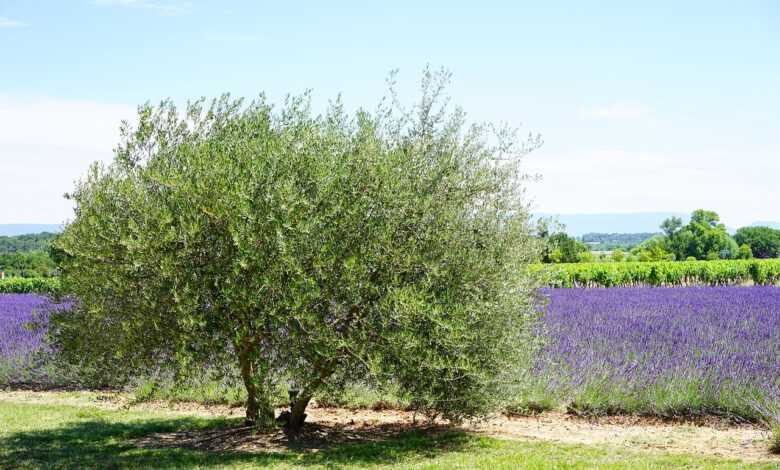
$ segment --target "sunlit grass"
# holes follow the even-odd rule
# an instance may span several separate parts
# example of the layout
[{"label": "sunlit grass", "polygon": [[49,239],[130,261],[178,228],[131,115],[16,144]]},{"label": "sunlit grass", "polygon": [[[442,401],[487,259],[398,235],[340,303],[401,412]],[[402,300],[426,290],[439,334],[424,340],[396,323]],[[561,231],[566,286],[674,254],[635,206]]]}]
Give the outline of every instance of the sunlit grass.
[{"label": "sunlit grass", "polygon": [[100,409],[95,407],[52,404],[15,403],[5,401],[0,404],[0,468],[301,468],[473,468],[477,469],[530,468],[600,468],[619,469],[650,468],[772,468],[772,464],[746,464],[738,461],[601,447],[540,442],[508,441],[473,435],[458,431],[430,434],[419,431],[380,441],[335,445],[316,452],[291,449],[280,452],[208,452],[184,448],[153,448],[136,446],[135,440],[158,433],[215,429],[237,425],[236,420],[177,415],[162,411],[137,411]]}]

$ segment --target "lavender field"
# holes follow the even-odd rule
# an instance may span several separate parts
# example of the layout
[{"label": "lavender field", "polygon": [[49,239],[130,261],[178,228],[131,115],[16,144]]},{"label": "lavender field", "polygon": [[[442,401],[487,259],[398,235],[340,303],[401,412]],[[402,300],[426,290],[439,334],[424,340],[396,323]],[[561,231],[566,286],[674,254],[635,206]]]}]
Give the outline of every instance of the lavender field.
[{"label": "lavender field", "polygon": [[33,320],[44,319],[52,307],[44,297],[33,294],[0,294],[0,384],[36,382],[48,380],[49,374],[47,365],[42,363],[40,353],[46,352],[45,346],[42,342],[42,332],[31,329],[29,325]]},{"label": "lavender field", "polygon": [[[716,414],[751,419],[757,419],[756,402],[780,403],[780,289],[772,287],[694,287],[679,288],[543,289],[543,325],[547,341],[538,358],[522,401],[552,407],[567,405],[572,411],[584,413],[644,413],[670,416]],[[49,306],[44,297],[29,294],[0,295],[0,384],[47,380],[50,374],[38,353],[45,349],[40,332],[31,331],[26,325],[37,315],[45,315]]]},{"label": "lavender field", "polygon": [[542,293],[549,302],[545,309],[544,322],[550,339],[536,365],[537,380],[534,393],[539,401],[554,400],[570,404],[574,411],[599,413],[634,412],[664,415],[722,414],[753,418],[755,401],[776,400],[780,395],[780,289],[772,287],[693,287],[676,288],[546,289]]}]

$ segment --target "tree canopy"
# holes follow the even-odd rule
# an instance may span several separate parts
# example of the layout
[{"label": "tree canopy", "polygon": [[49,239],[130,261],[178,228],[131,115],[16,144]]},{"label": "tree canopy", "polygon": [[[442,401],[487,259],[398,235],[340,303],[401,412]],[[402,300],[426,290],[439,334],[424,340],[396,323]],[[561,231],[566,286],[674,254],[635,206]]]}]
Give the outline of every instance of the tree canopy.
[{"label": "tree canopy", "polygon": [[632,250],[632,255],[635,256],[638,261],[668,261],[674,259],[674,255],[667,250],[667,246],[668,240],[662,236],[655,236],[643,242]]},{"label": "tree canopy", "polygon": [[137,371],[162,367],[197,367],[202,364],[237,364],[248,393],[247,420],[265,425],[274,417],[270,390],[282,384],[291,390],[290,427],[301,426],[308,402],[323,390],[356,378],[399,388],[419,411],[455,420],[487,414],[509,395],[533,344],[534,279],[526,267],[537,255],[526,209],[519,158],[540,144],[539,138],[519,139],[513,130],[489,125],[467,125],[464,112],[447,106],[444,94],[449,74],[425,71],[420,101],[412,108],[402,107],[394,91],[373,113],[362,110],[350,117],[336,100],[323,115],[312,114],[309,96],[292,97],[276,108],[262,96],[248,104],[224,96],[208,104],[202,99],[180,111],[170,102],[139,108],[138,123],[122,127],[122,140],[110,165],[95,164],[71,194],[76,214],[56,243],[64,290],[76,300],[72,311],[52,317],[51,336],[66,358],[121,377]]},{"label": "tree canopy", "polygon": [[780,230],[767,227],[756,226],[758,227],[745,227],[738,229],[735,235],[735,239],[738,244],[749,246],[753,256],[757,258],[776,258],[780,257]]},{"label": "tree canopy", "polygon": [[540,244],[540,253],[539,258],[542,263],[573,263],[591,260],[591,255],[589,249],[584,243],[568,235],[565,231],[565,226],[561,224],[556,220],[551,218],[543,218],[536,221],[535,232]]},{"label": "tree canopy", "polygon": [[668,251],[672,253],[677,260],[684,260],[692,257],[696,259],[725,259],[738,257],[738,246],[728,233],[724,224],[721,223],[718,214],[713,211],[698,209],[692,213],[690,222],[684,226],[679,218],[671,218],[664,221],[661,227],[666,236],[666,246]]}]

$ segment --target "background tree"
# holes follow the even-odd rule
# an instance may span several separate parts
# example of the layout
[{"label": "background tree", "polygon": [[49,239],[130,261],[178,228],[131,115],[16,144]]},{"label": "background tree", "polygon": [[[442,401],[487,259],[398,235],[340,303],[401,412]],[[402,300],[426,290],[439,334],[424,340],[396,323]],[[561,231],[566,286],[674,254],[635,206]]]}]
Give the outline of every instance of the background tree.
[{"label": "background tree", "polygon": [[569,263],[584,262],[591,259],[590,251],[585,244],[568,235],[562,231],[546,235],[542,240],[542,244],[541,261],[545,263]]},{"label": "background tree", "polygon": [[775,258],[780,257],[780,230],[774,229],[767,227],[744,227],[737,230],[735,237],[736,242],[741,245],[748,245],[753,255],[757,258]]},{"label": "background tree", "polygon": [[719,216],[715,212],[699,209],[692,213],[690,222],[686,225],[682,225],[682,221],[675,217],[666,220],[660,225],[666,236],[666,250],[674,254],[675,259],[681,260],[691,257],[701,260],[706,259],[715,259],[736,258],[738,254],[738,246],[727,232],[725,225],[720,222]]},{"label": "background tree", "polygon": [[522,142],[512,130],[485,125],[467,125],[464,112],[447,108],[443,93],[450,75],[425,71],[422,98],[413,109],[402,108],[394,92],[376,111],[347,116],[338,100],[321,116],[312,115],[308,96],[289,99],[277,110],[261,97],[248,105],[224,96],[208,106],[200,100],[180,112],[169,102],[140,108],[137,125],[122,127],[123,140],[111,165],[96,165],[70,196],[76,202],[75,217],[57,241],[64,290],[76,299],[74,311],[52,317],[51,336],[66,358],[122,378],[139,370],[237,364],[248,393],[247,421],[267,425],[274,417],[270,391],[280,384],[294,392],[287,423],[294,429],[302,426],[307,405],[319,392],[355,379],[398,387],[419,411],[455,420],[484,415],[515,394],[514,385],[533,345],[534,280],[526,267],[537,255],[525,204],[518,158],[541,143],[537,137]]},{"label": "background tree", "polygon": [[660,227],[665,235],[670,238],[676,234],[683,226],[683,222],[681,218],[673,216],[663,221]]},{"label": "background tree", "polygon": [[674,255],[666,250],[666,240],[661,236],[656,236],[640,244],[632,250],[632,256],[638,261],[646,262],[651,261],[668,261],[674,259]]},{"label": "background tree", "polygon": [[749,245],[745,244],[743,244],[739,246],[738,254],[738,258],[741,259],[751,259],[754,257],[751,249]]}]

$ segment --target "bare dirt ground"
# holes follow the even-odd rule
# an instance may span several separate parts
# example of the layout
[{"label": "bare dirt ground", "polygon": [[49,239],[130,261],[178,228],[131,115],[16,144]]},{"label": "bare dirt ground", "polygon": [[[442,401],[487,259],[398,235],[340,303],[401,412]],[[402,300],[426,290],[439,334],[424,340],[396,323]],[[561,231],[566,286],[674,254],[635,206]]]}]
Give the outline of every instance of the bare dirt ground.
[{"label": "bare dirt ground", "polygon": [[[546,412],[536,416],[496,417],[486,422],[469,424],[455,428],[504,439],[533,440],[679,453],[715,456],[750,461],[768,461],[780,463],[780,456],[768,453],[768,431],[754,425],[734,425],[715,419],[692,422],[670,422],[655,418],[624,416],[597,418],[582,418],[559,412]],[[189,431],[151,435],[137,441],[139,446],[170,447],[190,447],[215,451],[281,451],[293,448],[314,451],[335,443],[375,441],[388,438],[413,429],[424,429],[431,433],[454,429],[442,423],[427,422],[409,412],[393,410],[352,410],[313,406],[308,411],[307,425],[301,435],[292,438],[280,430],[260,433],[246,427],[235,427],[202,431]],[[244,409],[217,405],[159,402],[132,403],[126,395],[114,393],[86,392],[66,392],[0,391],[0,400],[20,403],[55,404],[159,412],[178,415],[241,417]]]}]

